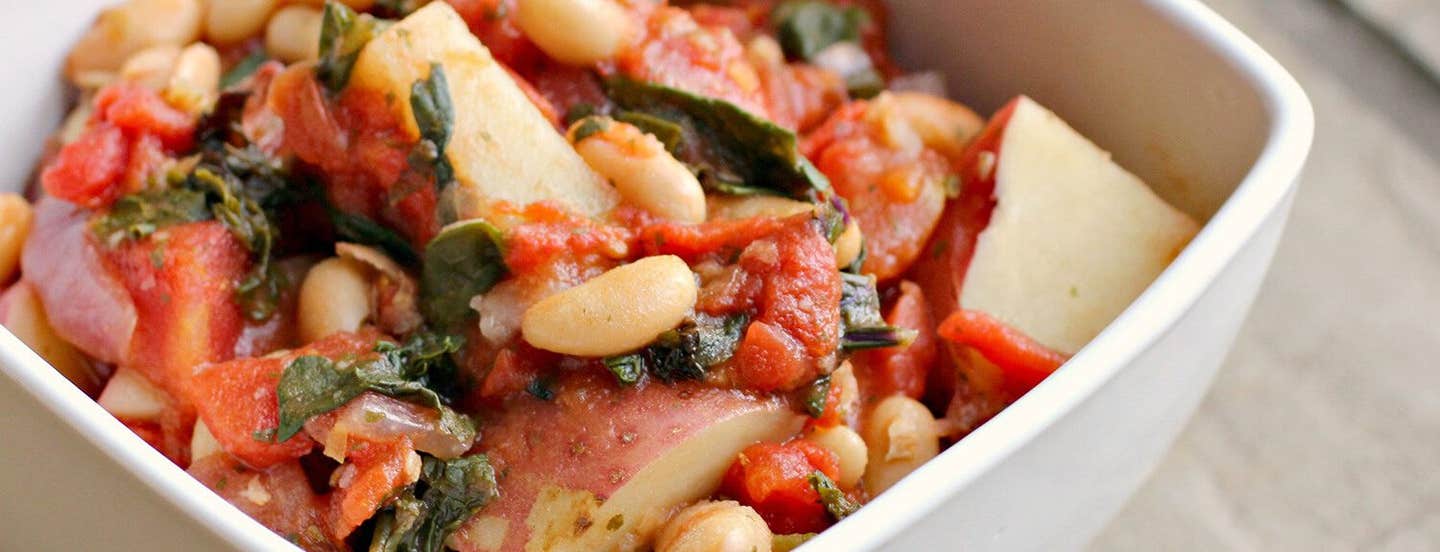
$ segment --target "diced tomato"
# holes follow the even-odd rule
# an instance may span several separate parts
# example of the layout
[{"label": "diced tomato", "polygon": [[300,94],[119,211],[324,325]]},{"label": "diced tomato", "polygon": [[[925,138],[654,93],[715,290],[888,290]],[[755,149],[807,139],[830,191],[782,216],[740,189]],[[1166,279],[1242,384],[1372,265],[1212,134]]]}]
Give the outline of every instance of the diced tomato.
[{"label": "diced tomato", "polygon": [[221,222],[207,221],[173,226],[139,241],[128,241],[112,249],[103,250],[102,254],[128,290],[136,308],[137,322],[127,357],[121,364],[135,367],[179,400],[183,412],[194,412],[185,398],[184,390],[193,369],[200,364],[231,359],[244,324],[243,314],[235,299],[235,283],[248,271],[250,254]]},{"label": "diced tomato", "polygon": [[189,114],[170,106],[154,91],[139,84],[122,82],[103,89],[96,95],[94,120],[108,122],[120,128],[130,135],[146,134],[159,139],[164,146],[172,151],[184,151],[192,145],[196,126],[196,119]]},{"label": "diced tomato", "polygon": [[641,232],[640,243],[647,255],[664,254],[677,255],[690,262],[707,255],[718,254],[727,256],[738,253],[753,242],[777,232],[787,224],[786,220],[767,217],[757,217],[737,220],[716,220],[697,225],[661,222],[646,226]]},{"label": "diced tomato", "polygon": [[506,250],[505,259],[507,268],[516,273],[528,273],[560,257],[583,260],[593,257],[612,259],[623,259],[629,256],[635,238],[634,233],[624,227],[600,223],[572,212],[557,202],[546,200],[528,205],[512,214],[516,222],[505,235]]},{"label": "diced tomato", "polygon": [[401,436],[398,440],[386,442],[357,441],[352,438],[351,449],[347,455],[347,464],[341,467],[337,483],[339,488],[330,496],[331,528],[332,534],[336,540],[342,540],[373,515],[397,490],[416,482],[420,473],[420,463],[409,438]]},{"label": "diced tomato", "polygon": [[824,121],[847,101],[848,95],[844,81],[834,72],[803,64],[781,64],[756,64],[765,96],[767,109],[773,121],[785,127],[801,132],[806,132]]},{"label": "diced tomato", "polygon": [[550,63],[541,66],[527,76],[538,92],[554,108],[556,113],[563,118],[578,104],[586,104],[599,108],[610,102],[593,70],[568,66],[555,63]]},{"label": "diced tomato", "polygon": [[299,461],[284,462],[264,471],[254,471],[246,468],[225,455],[216,454],[200,460],[189,467],[187,472],[237,508],[272,530],[291,539],[304,550],[347,550],[343,543],[331,538],[328,529],[325,499],[315,494]]},{"label": "diced tomato", "polygon": [[435,211],[437,199],[433,179],[411,170],[408,157],[415,140],[401,128],[385,98],[377,92],[354,87],[348,88],[333,102],[325,95],[308,66],[294,66],[275,77],[267,93],[274,112],[284,123],[284,148],[302,161],[318,168],[325,177],[323,183],[329,200],[340,210],[365,216],[396,229],[417,247],[422,247],[440,230]]},{"label": "diced tomato", "polygon": [[631,78],[679,88],[701,95],[723,99],[761,116],[767,116],[757,71],[745,58],[743,48],[731,30],[724,27],[702,26],[683,8],[663,7],[651,13],[646,23],[643,38],[618,58],[618,69]]},{"label": "diced tomato", "polygon": [[1067,360],[1066,356],[1047,348],[1015,329],[981,312],[961,309],[949,316],[936,331],[940,336],[954,343],[974,348],[980,355],[1000,368],[1002,376],[1001,391],[1012,401],[1027,392],[1061,366]]},{"label": "diced tomato", "polygon": [[923,148],[911,151],[889,144],[883,134],[882,123],[871,121],[871,107],[879,103],[854,102],[838,112],[804,142],[802,149],[829,178],[836,192],[847,200],[850,213],[857,221],[865,239],[867,255],[862,267],[863,271],[885,281],[899,276],[919,257],[924,245],[939,221],[946,202],[946,181],[952,173],[948,162],[936,152]]},{"label": "diced tomato", "polygon": [[500,399],[513,394],[523,392],[547,368],[555,363],[555,355],[532,347],[522,341],[513,346],[501,350],[496,357],[480,388],[480,397],[486,399]]},{"label": "diced tomato", "polygon": [[934,326],[923,292],[919,286],[909,281],[902,281],[899,285],[899,295],[884,316],[886,323],[893,326],[912,329],[918,332],[916,339],[907,347],[896,347],[863,351],[852,360],[855,367],[858,384],[864,397],[883,398],[898,393],[917,399],[923,396],[929,372],[938,355]]},{"label": "diced tomato", "polygon": [[838,462],[834,454],[809,441],[796,439],[783,444],[758,443],[743,450],[723,477],[720,493],[751,507],[765,520],[775,534],[807,533],[822,531],[831,524],[831,520],[817,492],[807,478],[817,470],[834,480],[838,475]]},{"label": "diced tomato", "polygon": [[293,359],[306,355],[320,355],[329,358],[360,354],[370,351],[380,335],[372,330],[366,330],[358,334],[338,333],[282,356],[240,359],[201,367],[191,379],[188,387],[189,399],[195,406],[199,416],[224,450],[252,468],[262,469],[303,456],[313,449],[315,442],[303,432],[277,444],[271,437],[279,422],[276,388],[284,369]]},{"label": "diced tomato", "polygon": [[749,324],[734,357],[733,366],[744,387],[764,392],[793,388],[809,370],[810,366],[800,344],[784,330],[762,321],[758,320]]},{"label": "diced tomato", "polygon": [[95,125],[85,132],[74,142],[63,147],[55,158],[42,172],[41,181],[47,193],[55,197],[89,208],[98,208],[110,204],[125,191],[119,184],[129,162],[129,152],[128,143],[122,131],[116,126],[103,122]]},{"label": "diced tomato", "polygon": [[755,22],[752,11],[737,7],[701,3],[692,5],[687,8],[692,16],[698,24],[708,27],[726,28],[736,37],[743,40],[749,37],[755,30]]}]

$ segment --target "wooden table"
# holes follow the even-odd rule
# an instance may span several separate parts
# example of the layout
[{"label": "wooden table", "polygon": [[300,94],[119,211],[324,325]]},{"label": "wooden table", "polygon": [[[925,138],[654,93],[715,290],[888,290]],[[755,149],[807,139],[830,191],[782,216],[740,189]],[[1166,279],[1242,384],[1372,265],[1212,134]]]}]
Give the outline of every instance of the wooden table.
[{"label": "wooden table", "polygon": [[[1316,142],[1286,235],[1260,298],[1208,400],[1153,477],[1092,547],[1098,550],[1440,550],[1440,84],[1419,63],[1398,55],[1388,36],[1365,23],[1335,0],[1214,0],[1209,3],[1260,43],[1294,73],[1309,94],[1317,114]],[[1423,15],[1440,22],[1440,0],[1349,0],[1383,9],[1412,9],[1391,21],[1411,21]],[[1439,23],[1423,37],[1440,45]]]}]

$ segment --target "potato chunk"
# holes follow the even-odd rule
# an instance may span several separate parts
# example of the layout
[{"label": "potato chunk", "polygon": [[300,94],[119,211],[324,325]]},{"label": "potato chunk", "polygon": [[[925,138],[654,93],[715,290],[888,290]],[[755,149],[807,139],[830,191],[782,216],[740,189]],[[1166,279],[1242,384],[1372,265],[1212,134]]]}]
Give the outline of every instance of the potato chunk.
[{"label": "potato chunk", "polygon": [[448,80],[450,97],[455,108],[453,133],[445,151],[454,167],[458,185],[450,188],[446,197],[460,219],[485,216],[497,200],[520,206],[546,199],[556,200],[583,214],[594,216],[611,209],[617,202],[616,192],[588,166],[526,96],[506,70],[469,31],[464,21],[447,3],[434,1],[383,32],[363,49],[354,66],[349,85],[374,90],[393,100],[392,107],[411,137],[419,137],[409,101],[412,84],[429,76],[431,63],[440,63]]}]

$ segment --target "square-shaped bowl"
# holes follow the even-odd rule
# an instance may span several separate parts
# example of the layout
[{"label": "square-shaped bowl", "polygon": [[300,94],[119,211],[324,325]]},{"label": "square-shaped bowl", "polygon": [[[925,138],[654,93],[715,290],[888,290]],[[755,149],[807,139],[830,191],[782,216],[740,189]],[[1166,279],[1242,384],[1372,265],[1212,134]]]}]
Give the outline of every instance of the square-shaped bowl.
[{"label": "square-shaped bowl", "polygon": [[[1199,402],[1246,316],[1279,239],[1313,133],[1312,109],[1300,88],[1270,56],[1207,8],[1193,0],[956,0],[898,0],[892,3],[892,35],[899,58],[908,68],[941,70],[957,98],[986,113],[1020,92],[1053,109],[1181,209],[1208,223],[1191,244],[1140,298],[1067,365],[1005,411],[843,522],[812,541],[806,549],[954,549],[1050,550],[1080,548],[1102,527],[1156,464]],[[6,331],[0,333],[0,494],[0,516],[7,520],[0,549],[276,550],[289,544],[220,499],[137,438]],[[62,0],[10,12],[10,32],[0,36],[0,57],[12,77],[0,95],[8,108],[0,112],[0,170],[6,191],[22,189],[44,137],[58,125],[66,100],[58,73],[67,48],[106,0]]]}]

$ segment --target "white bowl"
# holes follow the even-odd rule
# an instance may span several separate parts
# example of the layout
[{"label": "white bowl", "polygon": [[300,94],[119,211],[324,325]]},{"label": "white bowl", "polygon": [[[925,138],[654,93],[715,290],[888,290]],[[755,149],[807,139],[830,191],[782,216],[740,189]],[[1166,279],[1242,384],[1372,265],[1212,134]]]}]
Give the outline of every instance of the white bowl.
[{"label": "white bowl", "polygon": [[[1124,313],[1065,367],[1001,414],[864,508],[807,545],[812,550],[895,549],[1048,550],[1080,548],[1107,522],[1159,460],[1198,403],[1242,323],[1275,249],[1312,136],[1313,118],[1308,101],[1294,80],[1267,54],[1199,2],[1188,0],[967,0],[900,0],[892,3],[897,52],[907,67],[939,69],[948,75],[952,93],[986,113],[1019,92],[1030,95],[1060,114],[1178,206],[1209,223],[1169,269]],[[0,333],[0,508],[0,549],[276,550],[289,544],[219,499],[137,438],[5,331]],[[43,137],[57,125],[65,102],[58,74],[64,52],[105,0],[63,0],[8,10],[8,32],[0,36],[0,59],[11,78],[0,92],[1,189],[18,190],[28,177]]]}]

